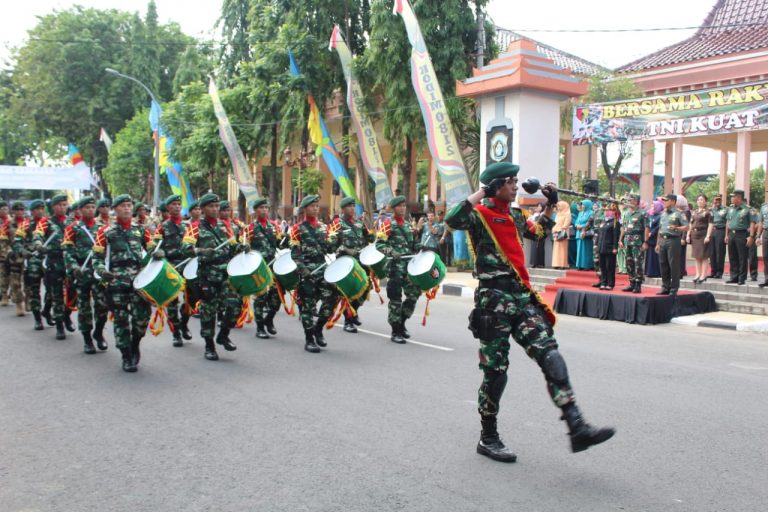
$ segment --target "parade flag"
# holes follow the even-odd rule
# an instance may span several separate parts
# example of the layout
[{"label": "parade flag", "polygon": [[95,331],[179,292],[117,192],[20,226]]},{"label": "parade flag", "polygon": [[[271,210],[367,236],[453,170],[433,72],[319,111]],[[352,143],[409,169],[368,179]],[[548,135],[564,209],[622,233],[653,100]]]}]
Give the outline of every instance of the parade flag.
[{"label": "parade flag", "polygon": [[162,109],[156,101],[152,100],[149,118],[150,125],[153,131],[153,135],[159,142],[159,162],[160,172],[165,174],[173,194],[181,195],[182,201],[182,213],[186,215],[189,205],[193,200],[188,180],[183,171],[181,163],[170,159],[169,153],[173,145],[173,140],[165,131],[160,124],[160,118],[162,113]]},{"label": "parade flag", "polygon": [[232,166],[234,178],[238,185],[246,200],[246,204],[251,204],[252,201],[260,197],[259,191],[238,142],[220,98],[213,77],[210,77],[209,84],[209,94],[212,100],[215,114],[219,123],[219,134],[229,156]]},{"label": "parade flag", "polygon": [[71,166],[75,166],[84,162],[83,158],[77,147],[74,144],[70,143],[68,145],[68,156]]},{"label": "parade flag", "polygon": [[352,54],[343,37],[337,24],[332,31],[329,49],[335,49],[339,57],[347,84],[347,95],[346,99],[356,131],[361,155],[365,169],[375,184],[375,200],[378,208],[387,205],[393,196],[388,180],[373,124],[363,108],[363,94],[359,83],[353,73],[352,66]]},{"label": "parade flag", "polygon": [[[328,129],[312,95],[307,90],[307,100],[310,108],[310,112],[308,122],[308,129],[311,141],[317,146],[317,153],[322,156],[329,170],[339,185],[345,196],[354,198],[357,204],[357,208],[358,214],[362,212],[362,205],[360,205],[355,192],[353,184],[340,160],[339,155],[331,138]],[[299,76],[300,72],[293,55],[289,49],[290,71],[293,76]]]},{"label": "parade flag", "polygon": [[99,140],[103,142],[105,146],[108,153],[112,150],[111,149],[113,142],[104,128],[103,127],[100,129],[100,133]]},{"label": "parade flag", "polygon": [[402,17],[412,47],[411,58],[412,82],[423,115],[430,152],[440,174],[446,193],[446,201],[448,209],[463,200],[472,193],[468,178],[440,86],[435,73],[418,21],[408,0],[395,0],[394,12]]}]

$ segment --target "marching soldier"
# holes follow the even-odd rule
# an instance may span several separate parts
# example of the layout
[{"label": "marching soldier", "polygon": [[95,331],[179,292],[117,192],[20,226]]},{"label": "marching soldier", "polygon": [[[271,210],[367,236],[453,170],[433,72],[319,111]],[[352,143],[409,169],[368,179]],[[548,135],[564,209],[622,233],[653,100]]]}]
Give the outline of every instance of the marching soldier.
[{"label": "marching soldier", "polygon": [[[356,202],[354,198],[347,197],[341,200],[341,215],[335,222],[336,226],[332,240],[336,247],[339,254],[353,257],[359,260],[360,251],[374,241],[374,234],[365,226],[363,222],[355,217]],[[357,326],[362,325],[357,314],[353,315],[345,310],[345,319],[344,332],[357,333]],[[351,305],[356,312],[367,299],[370,289],[370,285],[360,298],[352,301]]]},{"label": "marching soldier", "polygon": [[230,203],[226,200],[220,201],[219,218],[226,227],[228,231],[231,230],[237,240],[239,241],[246,227],[237,219],[234,219],[232,215],[232,209]]},{"label": "marching soldier", "polygon": [[[166,198],[161,207],[167,211],[169,217],[159,225],[154,238],[163,241],[162,249],[169,263],[175,267],[185,259],[182,246],[187,227],[181,216],[181,196],[175,194]],[[180,301],[176,299],[167,305],[166,309],[173,334],[173,347],[183,347],[183,338],[191,341],[192,337],[187,325],[181,321]]]},{"label": "marching soldier", "polygon": [[133,212],[132,213],[136,224],[143,227],[149,227],[148,209],[146,205],[140,202],[136,202],[133,208]]},{"label": "marching soldier", "polygon": [[478,408],[481,418],[481,437],[476,449],[478,453],[502,462],[516,462],[516,455],[503,444],[497,430],[497,416],[502,395],[507,382],[510,335],[537,362],[544,374],[550,396],[555,405],[561,409],[569,430],[572,452],[578,452],[605,441],[615,434],[612,428],[597,429],[587,424],[576,404],[564,359],[559,351],[553,330],[555,318],[551,310],[532,289],[525,264],[521,238],[539,239],[546,236],[546,229],[554,225],[549,216],[558,199],[556,187],[548,185],[541,189],[549,203],[537,223],[527,219],[517,210],[510,210],[510,203],[516,198],[518,166],[508,163],[495,163],[485,169],[479,179],[486,185],[453,208],[446,217],[446,223],[454,229],[466,230],[476,254],[474,272],[480,283],[475,293],[475,308],[470,316],[470,329],[480,341],[480,369],[485,373],[479,391]]},{"label": "marching soldier", "polygon": [[748,249],[754,243],[753,232],[753,217],[749,207],[745,203],[745,194],[743,190],[735,190],[732,197],[733,203],[728,209],[725,241],[727,245],[730,263],[730,278],[727,283],[742,285],[746,284],[748,261]]},{"label": "marching soldier", "polygon": [[219,360],[214,342],[217,315],[220,323],[220,330],[215,343],[222,345],[226,351],[233,351],[237,348],[229,338],[230,331],[234,326],[242,304],[235,291],[228,285],[226,269],[228,263],[239,247],[233,233],[219,219],[219,199],[217,195],[210,193],[200,198],[199,204],[203,211],[203,217],[197,225],[189,225],[183,243],[185,255],[198,255],[198,277],[200,290],[202,295],[200,309],[201,337],[205,339],[205,358],[209,360]]},{"label": "marching soldier", "polygon": [[[77,204],[82,216],[81,220],[69,224],[65,230],[63,244],[66,269],[69,280],[75,284],[77,295],[78,317],[78,328],[83,337],[84,343],[83,351],[87,354],[95,354],[96,350],[93,344],[93,339],[97,341],[99,350],[106,350],[107,346],[102,332],[108,316],[108,309],[103,288],[93,275],[93,250],[96,240],[96,236],[100,228],[95,219],[96,203],[94,197],[85,197]],[[94,329],[94,317],[97,323]]]},{"label": "marching soldier", "polygon": [[664,197],[665,208],[660,217],[659,239],[655,250],[659,255],[659,259],[662,281],[662,289],[656,295],[676,295],[678,291],[681,271],[680,259],[681,255],[681,242],[682,238],[688,230],[688,220],[676,207],[677,197],[674,193]]},{"label": "marching soldier", "polygon": [[35,250],[44,256],[43,263],[45,271],[46,294],[51,297],[53,317],[56,328],[56,339],[61,340],[66,338],[64,330],[66,324],[67,331],[74,332],[74,327],[65,311],[64,293],[65,279],[65,268],[62,244],[64,232],[69,222],[66,216],[68,205],[66,195],[56,195],[51,200],[51,208],[53,215],[49,217],[45,217],[38,222],[35,233]]},{"label": "marching soldier", "polygon": [[112,218],[110,214],[111,206],[111,200],[107,198],[103,198],[96,203],[97,209],[97,216],[96,221],[99,227],[103,226],[108,225],[112,222]]},{"label": "marching soldier", "polygon": [[649,217],[646,211],[638,207],[639,203],[639,196],[633,194],[628,197],[627,211],[624,216],[623,224],[621,229],[619,247],[626,248],[626,262],[629,285],[621,291],[636,293],[641,293],[641,285],[643,281],[645,265],[645,253],[648,248],[648,241],[650,237]]},{"label": "marching soldier", "polygon": [[722,205],[722,195],[717,194],[714,198],[711,210],[713,226],[711,241],[711,253],[710,258],[711,272],[708,277],[720,279],[723,275],[726,250],[725,238],[727,209]]},{"label": "marching soldier", "polygon": [[199,222],[201,217],[202,211],[198,200],[193,200],[189,206],[189,217],[190,225],[196,226]]},{"label": "marching soldier", "polygon": [[25,205],[18,201],[13,204],[12,208],[13,216],[11,222],[11,229],[8,231],[9,241],[11,248],[6,260],[9,268],[9,278],[11,294],[16,306],[16,316],[25,316],[25,309],[28,309],[26,301],[23,280],[24,260],[13,248],[16,232],[20,226],[24,224],[27,219],[25,212]]},{"label": "marching soldier", "polygon": [[[326,255],[333,251],[332,245],[328,240],[328,227],[318,220],[319,208],[319,195],[308,195],[302,200],[299,210],[305,217],[303,222],[293,225],[290,232],[291,257],[296,264],[300,279],[297,298],[302,325],[305,333],[305,350],[311,353],[317,353],[327,344],[323,334],[323,328],[331,316],[338,299],[338,293],[334,286],[327,283],[318,269],[326,263]],[[319,311],[317,307],[318,300],[320,304]]]},{"label": "marching soldier", "polygon": [[[266,198],[259,198],[254,200],[251,206],[254,212],[254,221],[245,229],[245,237],[251,249],[259,252],[267,263],[271,262],[275,257],[278,246],[284,235],[269,219],[269,206]],[[253,305],[257,329],[256,337],[263,339],[269,339],[269,334],[273,335],[277,334],[274,324],[274,318],[280,308],[281,304],[276,286],[272,286],[267,293],[259,297],[254,298]]]},{"label": "marching soldier", "polygon": [[26,259],[26,266],[24,270],[24,285],[29,303],[29,309],[33,312],[35,330],[43,330],[41,307],[41,285],[44,275],[44,271],[42,266],[43,256],[35,250],[35,233],[39,222],[44,218],[45,210],[45,202],[41,200],[33,200],[30,204],[31,217],[26,219],[16,230],[13,249],[19,259]]},{"label": "marching soldier", "polygon": [[[144,252],[152,250],[154,246],[149,230],[132,222],[133,199],[128,195],[118,195],[112,202],[116,217],[111,225],[99,227],[93,249],[93,262],[94,270],[106,288],[105,292],[109,309],[113,314],[115,344],[122,354],[122,370],[128,372],[136,372],[140,361],[140,343],[146,332],[151,312],[151,306],[133,287],[133,280],[141,270],[144,264]],[[153,253],[153,259],[162,259],[164,255],[163,251],[159,250]]]},{"label": "marching soldier", "polygon": [[8,258],[11,252],[12,246],[12,220],[9,214],[8,202],[0,199],[0,306],[7,306],[9,303],[10,269]]},{"label": "marching soldier", "polygon": [[410,225],[405,218],[407,205],[405,196],[400,195],[393,198],[389,203],[394,213],[393,218],[384,220],[378,235],[383,242],[380,251],[391,258],[388,272],[387,295],[389,300],[388,311],[388,322],[392,328],[391,341],[400,344],[406,343],[406,339],[411,337],[404,323],[412,316],[418,299],[422,292],[417,286],[410,282],[407,276],[407,261],[401,257],[418,252],[420,244],[416,239]]}]

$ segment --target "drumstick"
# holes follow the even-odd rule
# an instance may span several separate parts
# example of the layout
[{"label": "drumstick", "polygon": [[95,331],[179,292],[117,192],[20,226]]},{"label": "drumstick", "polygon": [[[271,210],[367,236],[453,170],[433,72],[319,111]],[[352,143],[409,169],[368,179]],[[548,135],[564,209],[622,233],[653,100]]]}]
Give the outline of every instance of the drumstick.
[{"label": "drumstick", "polygon": [[191,260],[193,258],[187,258],[176,265],[175,264],[174,269],[177,269]]},{"label": "drumstick", "polygon": [[315,274],[319,271],[330,264],[327,262],[319,267],[313,271],[312,271],[310,275],[314,275]]}]

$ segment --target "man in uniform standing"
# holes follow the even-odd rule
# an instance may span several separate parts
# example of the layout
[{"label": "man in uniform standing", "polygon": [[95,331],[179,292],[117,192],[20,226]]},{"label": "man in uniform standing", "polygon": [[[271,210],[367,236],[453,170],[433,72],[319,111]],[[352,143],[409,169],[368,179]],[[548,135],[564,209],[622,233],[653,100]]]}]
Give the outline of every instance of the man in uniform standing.
[{"label": "man in uniform standing", "polygon": [[506,162],[489,165],[479,178],[486,185],[452,208],[445,221],[453,229],[466,230],[475,253],[475,276],[480,280],[475,295],[475,308],[470,316],[470,329],[480,341],[480,368],[484,374],[478,397],[478,411],[481,417],[481,437],[476,449],[478,453],[503,462],[516,462],[516,455],[503,444],[497,430],[497,418],[501,398],[506,384],[509,361],[510,335],[543,370],[550,398],[562,411],[568,426],[572,452],[578,452],[608,440],[616,432],[609,428],[597,429],[587,424],[576,404],[565,361],[559,351],[553,330],[555,318],[551,310],[531,287],[522,246],[523,237],[535,240],[546,236],[546,229],[553,226],[550,216],[558,199],[557,190],[552,184],[541,189],[549,203],[537,223],[525,218],[521,212],[509,206],[516,199],[518,166]]},{"label": "man in uniform standing", "polygon": [[13,299],[16,306],[16,316],[25,316],[25,309],[28,309],[26,301],[23,281],[24,259],[13,250],[13,246],[16,232],[25,222],[27,218],[25,214],[25,205],[18,201],[13,204],[12,208],[13,216],[11,222],[11,228],[8,232],[8,238],[10,247],[10,251],[6,259],[9,271],[10,294]]},{"label": "man in uniform standing", "polygon": [[726,228],[726,218],[727,210],[722,203],[722,195],[719,194],[714,197],[711,212],[713,225],[713,229],[711,239],[711,254],[710,258],[711,268],[710,278],[722,278],[724,270],[724,266],[726,250],[725,236]]},{"label": "man in uniform standing", "polygon": [[629,285],[621,291],[636,293],[641,293],[641,286],[644,277],[645,261],[644,255],[648,248],[648,241],[650,237],[649,218],[646,211],[638,207],[639,203],[639,196],[633,194],[628,197],[627,210],[624,215],[624,221],[621,229],[619,247],[626,248],[626,262]]},{"label": "man in uniform standing", "polygon": [[[229,338],[229,333],[235,325],[242,303],[236,292],[228,285],[226,269],[228,263],[235,254],[238,246],[234,233],[219,220],[219,199],[217,195],[210,193],[201,197],[199,202],[203,215],[198,224],[189,226],[183,241],[184,253],[189,256],[198,255],[198,277],[201,294],[200,316],[201,334],[205,341],[205,358],[209,360],[219,360],[215,344],[220,344],[228,351],[235,351],[237,347]],[[214,338],[218,315],[220,329],[214,343]]]},{"label": "man in uniform standing", "polygon": [[99,227],[110,224],[112,220],[110,213],[111,207],[111,200],[107,198],[103,198],[96,203],[97,209],[97,218],[96,220]]},{"label": "man in uniform standing", "polygon": [[378,235],[383,242],[380,247],[380,251],[391,258],[389,266],[387,287],[388,307],[388,321],[392,330],[390,341],[400,344],[406,343],[406,339],[411,337],[405,326],[405,322],[412,316],[419,297],[423,292],[407,278],[407,260],[401,257],[414,254],[419,251],[420,245],[415,238],[413,231],[405,218],[407,208],[405,196],[400,195],[389,201],[394,214],[393,218],[384,220]]},{"label": "man in uniform standing", "polygon": [[[346,197],[340,201],[341,215],[335,222],[333,232],[332,241],[339,255],[347,255],[359,260],[360,251],[374,241],[374,235],[364,224],[361,220],[355,217],[356,203],[354,198]],[[345,321],[344,332],[357,333],[357,326],[362,325],[357,314],[358,310],[367,299],[370,289],[370,282],[368,286],[360,297],[351,301],[351,305],[355,312],[353,316],[350,311],[344,310]]]},{"label": "man in uniform standing", "polygon": [[[162,248],[168,262],[175,267],[181,263],[185,258],[182,247],[187,227],[181,216],[181,196],[175,194],[166,198],[163,205],[168,214],[168,218],[159,225],[155,235],[155,240],[162,240]],[[190,340],[192,337],[186,324],[181,322],[180,304],[178,298],[168,304],[166,309],[173,336],[173,347],[183,347],[183,339]]]},{"label": "man in uniform standing", "polygon": [[[245,238],[251,249],[259,252],[268,265],[275,257],[279,242],[283,238],[283,234],[269,219],[269,207],[267,198],[258,198],[253,201],[251,206],[254,213],[254,221],[245,229]],[[263,339],[268,339],[270,334],[274,335],[278,334],[274,325],[274,318],[281,307],[281,303],[276,286],[272,286],[264,295],[254,298],[253,305],[256,324],[256,337]]]},{"label": "man in uniform standing", "polygon": [[[122,370],[128,372],[136,372],[140,359],[140,343],[146,332],[151,312],[151,306],[133,287],[133,280],[143,267],[145,258],[142,252],[152,250],[154,246],[149,230],[132,222],[133,200],[128,194],[115,197],[112,204],[116,215],[115,222],[111,225],[100,227],[97,233],[93,251],[94,270],[106,287],[107,304],[113,315],[115,344],[122,354]],[[153,253],[152,257],[159,260],[164,257],[163,251],[159,250]]]},{"label": "man in uniform standing", "polygon": [[730,279],[726,283],[742,285],[746,284],[748,259],[748,249],[754,243],[752,215],[749,208],[745,203],[745,195],[743,190],[735,190],[732,197],[733,203],[728,209],[725,241],[728,247],[730,270]]},{"label": "man in uniform standing", "polygon": [[26,267],[24,271],[24,285],[29,306],[33,314],[35,330],[43,330],[41,307],[41,284],[44,272],[42,266],[43,256],[35,251],[35,233],[39,222],[44,218],[45,208],[45,202],[41,200],[32,200],[30,206],[31,218],[27,218],[16,230],[13,248],[15,255],[21,260],[26,259]]},{"label": "man in uniform standing", "polygon": [[680,262],[681,250],[681,238],[688,230],[688,221],[676,207],[677,196],[669,193],[664,199],[665,209],[660,216],[660,226],[656,251],[659,255],[659,259],[662,281],[662,289],[656,295],[676,295],[679,287],[681,268]]},{"label": "man in uniform standing", "polygon": [[[83,337],[84,343],[83,349],[86,354],[95,354],[96,350],[93,344],[94,337],[100,350],[106,350],[107,346],[102,332],[108,316],[108,310],[104,289],[93,275],[93,250],[96,240],[96,236],[100,228],[95,219],[96,203],[93,197],[87,196],[77,203],[82,216],[81,220],[70,223],[65,230],[63,243],[65,264],[68,279],[75,285],[77,295],[78,317],[78,328]],[[96,333],[94,329],[94,317],[99,326]]]},{"label": "man in uniform standing", "polygon": [[[305,350],[311,353],[319,353],[321,347],[327,346],[323,333],[324,326],[331,316],[338,301],[338,293],[334,286],[325,281],[321,272],[316,270],[326,263],[326,255],[333,251],[333,245],[329,242],[327,226],[318,220],[319,208],[319,195],[307,195],[300,204],[299,213],[303,212],[305,217],[303,221],[292,226],[290,233],[291,256],[296,264],[300,279],[298,286],[297,300],[302,324],[305,334]],[[316,308],[319,301],[319,310]]]}]

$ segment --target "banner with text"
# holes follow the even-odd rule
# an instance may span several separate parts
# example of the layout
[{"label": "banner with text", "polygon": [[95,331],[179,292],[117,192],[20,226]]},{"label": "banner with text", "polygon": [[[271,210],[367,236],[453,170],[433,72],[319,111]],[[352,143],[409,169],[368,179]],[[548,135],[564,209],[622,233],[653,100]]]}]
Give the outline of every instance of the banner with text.
[{"label": "banner with text", "polygon": [[472,193],[468,178],[440,86],[435,73],[418,21],[408,0],[395,0],[394,12],[401,15],[412,47],[411,57],[412,81],[423,115],[430,152],[440,174],[446,191],[446,201],[448,209],[463,200]]},{"label": "banner with text", "polygon": [[572,139],[574,144],[597,144],[608,142],[631,140],[648,140],[730,133],[736,131],[768,128],[768,83],[756,82],[745,84],[731,85],[708,89],[680,92],[652,97],[576,106],[574,110]]},{"label": "banner with text", "polygon": [[91,186],[91,169],[84,162],[72,167],[64,167],[60,168],[15,166],[0,165],[0,181],[3,189],[54,190],[89,190]]}]

